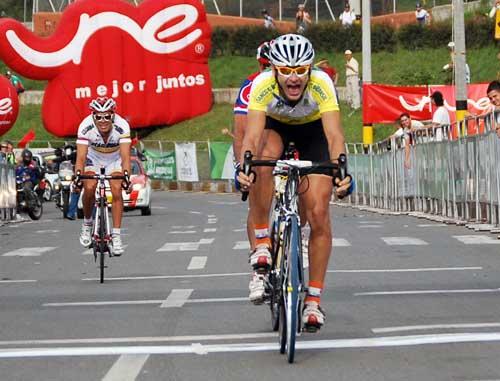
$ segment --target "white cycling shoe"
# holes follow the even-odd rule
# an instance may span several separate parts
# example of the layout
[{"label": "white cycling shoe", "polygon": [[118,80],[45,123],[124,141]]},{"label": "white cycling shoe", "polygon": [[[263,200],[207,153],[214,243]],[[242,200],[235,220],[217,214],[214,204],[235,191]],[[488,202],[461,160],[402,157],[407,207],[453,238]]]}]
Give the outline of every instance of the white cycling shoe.
[{"label": "white cycling shoe", "polygon": [[251,279],[249,283],[249,291],[250,289],[249,299],[253,304],[258,305],[263,304],[265,297],[265,287],[266,275],[254,272]]},{"label": "white cycling shoe", "polygon": [[121,236],[116,234],[114,235],[112,235],[112,243],[111,252],[113,256],[121,256],[124,251],[124,248],[121,240]]},{"label": "white cycling shoe", "polygon": [[308,332],[314,333],[324,325],[326,317],[323,311],[317,302],[305,302],[304,306],[302,318],[304,329]]},{"label": "white cycling shoe", "polygon": [[87,248],[91,245],[92,225],[90,225],[82,224],[82,227],[80,236],[79,240],[82,246],[83,246]]},{"label": "white cycling shoe", "polygon": [[250,259],[250,263],[254,270],[259,270],[259,272],[266,271],[271,267],[272,263],[272,259],[270,251],[268,245],[259,245],[251,252]]}]

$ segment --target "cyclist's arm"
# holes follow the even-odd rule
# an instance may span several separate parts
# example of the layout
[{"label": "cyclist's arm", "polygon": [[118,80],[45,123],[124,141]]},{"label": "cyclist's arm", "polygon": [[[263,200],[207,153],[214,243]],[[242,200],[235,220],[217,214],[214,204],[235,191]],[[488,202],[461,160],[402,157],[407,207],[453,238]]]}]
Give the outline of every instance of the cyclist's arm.
[{"label": "cyclist's arm", "polygon": [[245,152],[249,151],[255,154],[258,148],[258,144],[260,140],[265,127],[266,119],[266,111],[249,110],[247,118],[247,125],[240,154],[240,162],[243,163],[243,157]]},{"label": "cyclist's arm", "polygon": [[239,161],[241,154],[241,150],[243,142],[244,134],[247,121],[247,114],[234,114],[233,144],[234,156]]},{"label": "cyclist's arm", "polygon": [[343,129],[342,130],[340,119],[340,111],[328,111],[321,114],[324,132],[327,139],[329,152],[331,159],[336,159],[341,153],[345,153],[345,141]]},{"label": "cyclist's arm", "polygon": [[131,164],[130,160],[131,144],[130,142],[125,143],[121,142],[123,143],[120,143],[120,152],[122,163],[122,169],[123,171],[127,171],[130,176],[131,172]]},{"label": "cyclist's arm", "polygon": [[76,174],[79,170],[83,175],[84,172],[85,164],[87,156],[88,150],[88,145],[84,144],[77,144],[77,156],[75,166],[75,172]]}]

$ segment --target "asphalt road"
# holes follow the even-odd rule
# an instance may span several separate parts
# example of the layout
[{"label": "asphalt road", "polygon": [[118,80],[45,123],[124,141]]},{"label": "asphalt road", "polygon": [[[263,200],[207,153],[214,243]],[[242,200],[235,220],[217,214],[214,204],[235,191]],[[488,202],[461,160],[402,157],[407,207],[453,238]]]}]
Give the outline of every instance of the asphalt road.
[{"label": "asphalt road", "polygon": [[125,214],[123,240],[128,246],[123,257],[109,259],[105,284],[98,283],[98,270],[93,258],[78,243],[80,222],[64,221],[53,204],[46,204],[43,220],[0,226],[0,380],[288,380],[442,380],[483,381],[500,380],[500,240],[489,233],[471,231],[463,227],[444,225],[406,216],[387,216],[346,208],[331,207],[334,218],[334,247],[322,303],[327,316],[327,325],[317,334],[302,334],[298,340],[296,362],[291,365],[279,354],[276,334],[271,331],[267,306],[254,306],[247,301],[249,273],[245,235],[246,206],[234,195],[170,192],[156,192],[153,198],[153,216],[142,217],[138,211]]}]

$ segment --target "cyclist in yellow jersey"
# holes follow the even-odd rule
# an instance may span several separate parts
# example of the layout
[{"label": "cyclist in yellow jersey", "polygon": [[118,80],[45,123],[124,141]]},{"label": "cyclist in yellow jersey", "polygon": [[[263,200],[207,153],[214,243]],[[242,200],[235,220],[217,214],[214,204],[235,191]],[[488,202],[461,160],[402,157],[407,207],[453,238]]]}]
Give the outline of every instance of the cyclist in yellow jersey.
[{"label": "cyclist in yellow jersey", "polygon": [[[251,89],[247,127],[241,152],[250,151],[258,158],[280,158],[289,142],[294,141],[301,160],[326,161],[337,158],[345,149],[344,133],[341,126],[338,102],[333,83],[328,75],[320,70],[313,68],[314,50],[309,40],[301,35],[288,34],[279,37],[270,43],[271,71],[264,72],[255,78]],[[325,315],[320,306],[320,299],[332,246],[332,239],[329,206],[333,185],[337,186],[336,194],[343,197],[352,191],[353,182],[350,176],[333,184],[331,171],[320,170],[303,181],[299,190],[301,213],[310,225],[311,231],[309,245],[309,284],[303,312],[304,325],[319,328],[325,323]],[[251,301],[259,305],[265,298],[265,270],[271,267],[270,244],[268,218],[273,196],[272,168],[259,167],[256,179],[239,171],[238,178],[243,190],[254,192],[255,202],[250,212],[255,223],[256,247],[249,259],[254,271],[249,285]]]}]

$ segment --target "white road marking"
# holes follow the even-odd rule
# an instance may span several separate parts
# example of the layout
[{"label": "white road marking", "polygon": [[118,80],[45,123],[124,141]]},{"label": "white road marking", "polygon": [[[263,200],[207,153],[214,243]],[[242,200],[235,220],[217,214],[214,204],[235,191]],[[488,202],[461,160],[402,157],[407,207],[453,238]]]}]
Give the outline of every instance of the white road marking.
[{"label": "white road marking", "polygon": [[168,208],[161,206],[160,206],[153,206],[150,208],[154,209],[163,210]]},{"label": "white road marking", "polygon": [[23,257],[21,256],[39,256],[44,253],[55,249],[58,247],[32,247],[28,248],[22,248],[12,251],[6,253],[2,255],[2,256],[6,257],[17,256]]},{"label": "white road marking", "polygon": [[188,230],[184,231],[170,231],[169,234],[194,234],[198,231],[192,230]]},{"label": "white road marking", "polygon": [[495,289],[465,289],[445,290],[447,289],[439,290],[416,290],[394,291],[383,291],[369,292],[355,293],[354,296],[367,296],[390,295],[413,295],[436,294],[451,294],[474,293],[496,293],[500,292],[500,287]]},{"label": "white road marking", "polygon": [[418,224],[417,227],[446,227],[449,226],[443,223],[437,223],[435,224]]},{"label": "white road marking", "polygon": [[103,381],[135,381],[145,363],[149,357],[149,354],[122,354],[119,358],[113,365],[102,380]]},{"label": "white road marking", "polygon": [[207,258],[206,256],[195,256],[193,257],[192,257],[187,269],[190,270],[197,270],[202,269],[206,266]]},{"label": "white road marking", "polygon": [[59,230],[39,230],[34,233],[41,234],[49,234],[58,233],[61,231]]},{"label": "white road marking", "polygon": [[38,281],[36,280],[0,280],[0,284],[20,283],[34,283]]},{"label": "white road marking", "polygon": [[388,245],[393,246],[414,245],[428,245],[428,243],[420,239],[411,237],[381,237],[382,240]]},{"label": "white road marking", "polygon": [[368,228],[381,228],[384,226],[380,225],[360,225],[362,226],[358,226],[359,229]]},{"label": "white road marking", "polygon": [[169,336],[161,336],[157,337],[153,336],[137,337],[103,338],[71,339],[52,339],[30,340],[22,340],[0,341],[0,345],[4,346],[11,345],[34,345],[75,344],[107,344],[139,342],[171,342],[194,341],[196,342],[203,341],[236,340],[255,339],[277,337],[278,334],[273,332],[268,332],[266,333],[245,333],[237,334],[203,335]]},{"label": "white road marking", "polygon": [[[495,342],[500,341],[500,332],[488,332],[486,333],[457,333],[422,335],[398,336],[362,338],[344,339],[298,341],[296,345],[297,350],[339,349],[393,347],[440,344]],[[16,348],[0,349],[0,358],[54,357],[77,356],[96,356],[138,354],[171,354],[199,354],[201,348],[199,342],[186,345],[143,346],[68,347],[54,348],[45,347],[41,348]],[[203,345],[203,354],[220,353],[278,351],[279,346],[277,342],[267,343],[252,343],[243,342],[239,343]]]},{"label": "white road marking", "polygon": [[478,270],[482,270],[482,267],[445,267],[443,268],[419,268],[397,269],[379,269],[343,270],[328,270],[327,273],[389,273],[410,272],[425,272],[448,271],[455,271]]},{"label": "white road marking", "polygon": [[217,230],[217,228],[206,228],[202,231],[205,233],[210,232],[216,232]]},{"label": "white road marking", "polygon": [[45,303],[41,306],[46,307],[71,307],[92,306],[100,306],[123,305],[139,305],[156,304],[160,304],[164,302],[164,300],[125,300],[123,301],[111,301],[89,302],[78,302],[56,303]]},{"label": "white road marking", "polygon": [[445,324],[425,325],[403,326],[391,327],[377,328],[373,328],[371,332],[378,333],[384,333],[397,332],[408,331],[423,330],[446,329],[452,329],[475,328],[481,328],[500,327],[500,322],[494,323],[481,323],[459,324]]},{"label": "white road marking", "polygon": [[452,236],[463,243],[468,245],[477,244],[500,244],[500,240],[497,239],[487,235],[463,235],[459,236]]},{"label": "white road marking", "polygon": [[206,216],[209,218],[216,218],[216,215],[210,214]]},{"label": "white road marking", "polygon": [[220,205],[236,205],[241,203],[239,202],[229,202],[217,201],[213,201],[209,200],[208,202],[213,204]]},{"label": "white road marking", "polygon": [[187,301],[194,290],[192,289],[173,289],[167,298],[161,305],[160,307],[163,308],[182,307]]},{"label": "white road marking", "polygon": [[170,227],[173,229],[192,229],[196,227],[197,226],[192,225],[186,226],[181,226],[178,225]]},{"label": "white road marking", "polygon": [[210,303],[229,302],[238,302],[242,301],[247,302],[249,301],[248,297],[233,297],[231,298],[217,298],[197,299],[190,299],[185,302],[188,303]]},{"label": "white road marking", "polygon": [[199,246],[205,244],[209,244],[213,243],[214,239],[210,238],[211,239],[201,239],[197,242],[189,242],[171,243],[167,243],[163,246],[155,251],[159,252],[183,251],[195,251],[199,250]]},{"label": "white road marking", "polygon": [[197,211],[189,211],[190,214],[203,214],[201,212]]},{"label": "white road marking", "polygon": [[248,230],[244,228],[241,229],[233,229],[233,232],[242,232]]},{"label": "white road marking", "polygon": [[234,246],[233,249],[234,250],[249,250],[250,248],[250,244],[247,239],[246,241],[237,241]]},{"label": "white road marking", "polygon": [[374,224],[383,224],[383,222],[381,221],[359,221],[359,224],[369,224],[367,225]]},{"label": "white road marking", "polygon": [[209,224],[213,224],[217,223],[217,218],[209,218],[207,222]]},{"label": "white road marking", "polygon": [[341,238],[340,238],[334,238],[333,237],[332,242],[333,247],[348,247],[352,245],[345,239]]},{"label": "white road marking", "polygon": [[[167,275],[149,276],[127,277],[122,277],[106,278],[106,281],[111,281],[116,280],[114,281],[133,280],[148,280],[171,279],[183,279],[202,278],[223,277],[244,276],[248,276],[252,273],[248,272],[242,272],[240,273],[230,273],[208,274],[186,275]],[[82,281],[93,281],[98,280],[98,278],[83,278]]]}]

